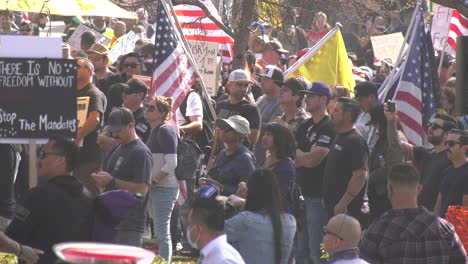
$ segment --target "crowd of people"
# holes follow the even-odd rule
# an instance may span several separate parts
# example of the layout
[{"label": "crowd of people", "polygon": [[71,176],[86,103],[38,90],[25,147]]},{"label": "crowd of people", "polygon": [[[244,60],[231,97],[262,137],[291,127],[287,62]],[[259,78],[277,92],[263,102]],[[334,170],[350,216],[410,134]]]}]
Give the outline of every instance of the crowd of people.
[{"label": "crowd of people", "polygon": [[[155,44],[142,39],[133,52],[122,55],[115,63],[109,60],[109,51],[130,29],[150,36],[151,28],[143,12],[139,21],[113,21],[113,31],[100,16],[86,20],[66,19],[68,31],[79,22],[112,37],[109,45],[100,44],[92,34],[82,34],[80,50],[71,50],[67,42],[63,43],[64,58],[77,61],[77,95],[90,97],[86,120],[73,140],[55,136],[39,148],[37,168],[40,185],[27,191],[16,183],[27,175],[27,157],[23,146],[8,144],[0,145],[1,183],[0,224],[5,233],[0,235],[0,246],[3,251],[13,253],[27,263],[54,263],[53,244],[66,241],[97,241],[142,247],[145,234],[149,226],[160,255],[170,263],[176,244],[181,241],[199,252],[199,263],[323,263],[321,244],[329,255],[328,263],[467,263],[466,251],[452,224],[444,219],[451,205],[468,206],[468,131],[454,114],[454,59],[446,56],[440,75],[442,109],[432,117],[427,130],[427,146],[414,146],[407,140],[398,119],[398,108],[391,102],[381,103],[378,97],[379,88],[394,66],[389,59],[360,69],[366,74],[357,77],[353,92],[339,84],[330,86],[320,81],[309,82],[303,77],[284,78],[284,71],[289,65],[282,63],[289,53],[276,38],[265,43],[257,61],[246,53],[246,64],[250,68],[232,70],[223,78],[219,94],[214,98],[217,119],[206,122],[206,107],[213,102],[203,95],[200,83],[196,81],[180,108],[174,109],[172,98],[162,96],[148,97],[148,85],[136,75],[151,75]],[[206,173],[194,171],[188,179],[180,180],[177,174],[179,147],[183,139],[192,139],[202,150],[200,166],[208,164]],[[326,14],[319,12],[309,41],[318,41],[328,28]],[[0,10],[1,34],[15,33],[12,12]],[[198,136],[210,125],[214,126],[214,141],[202,142]],[[355,54],[350,54],[350,63],[356,62]]]}]

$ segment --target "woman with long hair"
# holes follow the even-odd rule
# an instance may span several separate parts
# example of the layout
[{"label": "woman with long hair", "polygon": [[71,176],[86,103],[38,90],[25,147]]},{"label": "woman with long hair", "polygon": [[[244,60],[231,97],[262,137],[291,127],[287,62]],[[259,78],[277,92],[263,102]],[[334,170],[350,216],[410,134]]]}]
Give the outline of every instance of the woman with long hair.
[{"label": "woman with long hair", "polygon": [[228,240],[240,253],[246,263],[273,263],[278,264],[288,263],[292,249],[293,240],[296,229],[296,222],[294,216],[284,212],[282,205],[282,198],[280,194],[277,178],[271,170],[267,169],[257,169],[249,178],[247,182],[247,192],[245,210],[229,219],[225,223],[225,230]]},{"label": "woman with long hair", "polygon": [[145,106],[144,117],[149,123],[152,129],[146,144],[153,154],[152,183],[150,191],[150,195],[152,207],[153,219],[156,241],[159,247],[159,254],[170,264],[172,253],[172,247],[170,227],[171,217],[172,212],[179,193],[179,187],[177,179],[175,175],[175,169],[177,165],[177,152],[178,136],[175,128],[166,122],[171,119],[173,101],[171,97],[157,96],[149,101]]},{"label": "woman with long hair", "polygon": [[284,209],[288,212],[291,212],[290,207],[289,195],[293,187],[296,176],[296,169],[294,160],[295,156],[296,146],[294,135],[286,123],[272,122],[266,125],[264,129],[263,142],[264,147],[270,153],[264,165],[264,167],[272,170],[277,178],[277,182],[279,183],[280,192],[283,202]]},{"label": "woman with long hair", "polygon": [[309,41],[309,47],[312,47],[330,31],[332,27],[329,25],[327,16],[324,12],[318,11],[320,12],[317,12],[314,18],[312,28],[307,32],[307,36]]}]

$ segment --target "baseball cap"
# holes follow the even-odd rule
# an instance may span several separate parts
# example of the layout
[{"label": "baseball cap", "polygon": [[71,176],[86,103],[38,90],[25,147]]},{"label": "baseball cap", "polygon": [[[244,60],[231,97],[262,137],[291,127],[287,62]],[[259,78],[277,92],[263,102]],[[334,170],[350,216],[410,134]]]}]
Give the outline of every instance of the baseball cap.
[{"label": "baseball cap", "polygon": [[264,72],[261,74],[257,74],[260,76],[274,80],[275,82],[276,83],[280,85],[283,84],[284,80],[283,71],[277,67],[273,65],[267,65],[265,68]]},{"label": "baseball cap", "polygon": [[393,68],[394,66],[393,62],[391,58],[386,58],[382,60],[376,60],[378,61],[374,62],[374,66],[379,67],[381,66],[381,63],[384,63]]},{"label": "baseball cap", "polygon": [[284,54],[288,54],[289,52],[289,51],[284,49],[282,46],[281,42],[280,42],[276,40],[272,40],[267,43],[267,44],[271,49],[278,53]]},{"label": "baseball cap", "polygon": [[326,84],[322,82],[318,81],[312,83],[308,86],[307,90],[301,91],[302,93],[311,94],[317,94],[319,95],[328,97],[330,100],[332,96],[332,93],[330,87]]},{"label": "baseball cap", "polygon": [[229,82],[246,82],[253,83],[249,75],[245,70],[241,69],[237,69],[237,70],[232,71],[229,76]]},{"label": "baseball cap", "polygon": [[282,84],[285,86],[290,89],[293,93],[293,94],[297,94],[302,91],[306,90],[305,82],[302,82],[300,81],[296,78],[293,77],[288,79]]},{"label": "baseball cap", "polygon": [[103,129],[107,132],[111,132],[112,133],[120,130],[125,127],[129,124],[131,123],[135,123],[134,117],[132,112],[128,109],[124,107],[117,107],[113,109],[109,115],[108,120],[108,125]]},{"label": "baseball cap", "polygon": [[226,119],[222,119],[220,118],[216,120],[216,126],[222,128],[227,126],[230,127],[238,133],[242,135],[249,135],[250,133],[250,125],[248,120],[243,117],[239,115],[233,115]]},{"label": "baseball cap", "polygon": [[143,80],[136,78],[132,78],[129,80],[124,84],[123,85],[123,93],[130,94],[143,92],[144,94],[144,96],[146,96],[148,89],[147,85],[146,84]]},{"label": "baseball cap", "polygon": [[356,85],[354,89],[355,95],[355,97],[359,97],[372,95],[372,94],[377,96],[378,90],[377,86],[374,83],[366,81],[367,82],[362,82]]},{"label": "baseball cap", "polygon": [[88,53],[95,53],[101,55],[105,55],[106,57],[109,53],[109,51],[107,47],[100,43],[95,43],[85,52]]}]

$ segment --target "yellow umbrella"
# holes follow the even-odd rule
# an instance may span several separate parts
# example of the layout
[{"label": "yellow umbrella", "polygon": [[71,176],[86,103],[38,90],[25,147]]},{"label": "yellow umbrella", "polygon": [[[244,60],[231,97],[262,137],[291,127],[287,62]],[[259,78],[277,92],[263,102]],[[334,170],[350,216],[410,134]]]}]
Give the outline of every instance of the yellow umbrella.
[{"label": "yellow umbrella", "polygon": [[76,0],[9,0],[5,1],[0,1],[0,10],[23,11],[34,12],[38,13],[41,12],[53,15],[70,16],[80,15],[82,11]]},{"label": "yellow umbrella", "polygon": [[13,11],[41,12],[53,15],[70,16],[79,16],[83,15],[94,16],[103,16],[123,18],[131,18],[136,19],[137,15],[123,9],[107,0],[5,0],[0,0],[0,10],[4,10],[7,9]]},{"label": "yellow umbrella", "polygon": [[81,7],[82,11],[82,15],[95,16],[100,16],[113,17],[122,18],[137,19],[138,17],[133,13],[126,10],[107,0],[76,0]]}]

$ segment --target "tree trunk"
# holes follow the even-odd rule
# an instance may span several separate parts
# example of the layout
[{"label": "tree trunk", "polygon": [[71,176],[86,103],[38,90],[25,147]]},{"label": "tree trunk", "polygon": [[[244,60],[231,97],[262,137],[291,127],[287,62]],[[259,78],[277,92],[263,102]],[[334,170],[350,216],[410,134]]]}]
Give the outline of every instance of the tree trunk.
[{"label": "tree trunk", "polygon": [[234,52],[234,56],[233,60],[232,69],[245,69],[245,61],[244,57],[246,52],[248,49],[249,27],[253,17],[254,11],[255,13],[256,0],[239,0],[241,6],[239,10],[239,14],[237,17],[238,24],[235,27],[235,35]]}]

